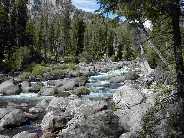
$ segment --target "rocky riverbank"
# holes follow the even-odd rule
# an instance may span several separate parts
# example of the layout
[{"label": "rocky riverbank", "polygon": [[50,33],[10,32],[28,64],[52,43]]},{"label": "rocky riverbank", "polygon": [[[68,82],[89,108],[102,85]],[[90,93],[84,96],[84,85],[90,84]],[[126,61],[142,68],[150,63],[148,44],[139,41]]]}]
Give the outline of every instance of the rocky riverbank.
[{"label": "rocky riverbank", "polygon": [[154,84],[154,70],[144,67],[147,65],[137,61],[130,62],[107,63],[83,64],[78,64],[78,70],[80,75],[73,76],[56,79],[33,82],[24,80],[25,81],[13,81],[12,79],[5,81],[0,84],[1,101],[0,116],[0,134],[15,138],[53,138],[57,137],[62,138],[123,138],[127,138],[133,136],[138,138],[138,133],[142,128],[142,118],[150,108],[154,105],[156,94],[149,86]]}]

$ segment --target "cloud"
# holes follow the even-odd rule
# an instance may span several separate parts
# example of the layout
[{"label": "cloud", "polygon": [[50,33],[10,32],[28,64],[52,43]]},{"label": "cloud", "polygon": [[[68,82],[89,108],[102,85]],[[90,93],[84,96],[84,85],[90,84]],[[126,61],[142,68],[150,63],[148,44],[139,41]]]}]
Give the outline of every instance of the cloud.
[{"label": "cloud", "polygon": [[88,12],[93,12],[99,8],[99,6],[96,1],[97,0],[72,0],[73,5],[74,5],[78,8]]}]

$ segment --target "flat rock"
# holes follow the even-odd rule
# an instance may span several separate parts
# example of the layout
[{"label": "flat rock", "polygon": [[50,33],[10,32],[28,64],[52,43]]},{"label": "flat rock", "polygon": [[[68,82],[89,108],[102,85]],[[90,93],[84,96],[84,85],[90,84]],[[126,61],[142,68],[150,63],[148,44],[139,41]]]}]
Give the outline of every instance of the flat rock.
[{"label": "flat rock", "polygon": [[19,133],[12,137],[15,138],[39,138],[37,134],[35,133],[30,133],[26,131],[22,131],[24,132]]}]

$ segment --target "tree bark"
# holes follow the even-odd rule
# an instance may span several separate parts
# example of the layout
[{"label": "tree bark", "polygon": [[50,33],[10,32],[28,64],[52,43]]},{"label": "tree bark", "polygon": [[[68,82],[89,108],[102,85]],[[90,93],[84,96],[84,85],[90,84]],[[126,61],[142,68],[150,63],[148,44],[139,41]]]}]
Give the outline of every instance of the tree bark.
[{"label": "tree bark", "polygon": [[184,69],[183,60],[182,51],[181,40],[181,36],[179,22],[180,12],[180,8],[176,6],[174,10],[172,11],[175,11],[174,14],[171,15],[172,19],[173,35],[173,44],[174,42],[173,47],[174,53],[176,65],[176,72],[177,78],[176,83],[177,83],[176,85],[178,93],[178,96],[183,99],[184,97]]}]

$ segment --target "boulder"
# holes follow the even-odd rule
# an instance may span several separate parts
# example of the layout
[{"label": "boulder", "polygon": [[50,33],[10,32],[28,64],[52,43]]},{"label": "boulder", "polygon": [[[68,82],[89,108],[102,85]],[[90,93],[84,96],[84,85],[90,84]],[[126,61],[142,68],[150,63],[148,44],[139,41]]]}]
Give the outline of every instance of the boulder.
[{"label": "boulder", "polygon": [[60,130],[64,128],[69,120],[72,118],[68,113],[60,112],[56,112],[50,111],[52,112],[48,112],[44,117],[41,124],[41,127],[44,132],[53,132],[60,129]]},{"label": "boulder", "polygon": [[126,80],[125,76],[114,76],[116,77],[112,77],[110,80],[111,83],[120,83],[125,81]]},{"label": "boulder", "polygon": [[29,111],[31,113],[43,113],[48,106],[49,104],[49,100],[43,99],[42,101],[38,103],[35,107],[30,108]]},{"label": "boulder", "polygon": [[46,110],[49,112],[52,111],[61,111],[59,112],[63,111],[63,113],[66,109],[69,102],[70,101],[66,98],[60,97],[58,98],[56,97],[52,99],[48,106]]},{"label": "boulder", "polygon": [[71,79],[65,78],[64,80],[63,78],[62,84],[63,85],[57,88],[59,92],[60,91],[66,91],[74,89],[74,88],[76,85],[76,79]]},{"label": "boulder", "polygon": [[7,108],[0,108],[0,119],[1,119],[6,115],[12,111],[11,109]]},{"label": "boulder", "polygon": [[130,71],[126,74],[125,75],[125,80],[135,80],[139,78],[139,75],[134,71]]},{"label": "boulder", "polygon": [[0,84],[0,94],[5,95],[14,95],[19,94],[21,90],[19,86],[13,83],[15,82],[11,79],[9,80],[8,80]]},{"label": "boulder", "polygon": [[145,113],[153,106],[154,102],[154,94],[150,92],[151,93],[146,94],[143,92],[144,90],[141,92],[131,86],[124,85],[120,90],[119,90],[113,94],[113,101],[115,105],[116,110],[114,112],[119,118],[121,124],[126,131],[135,132],[139,131],[142,127],[142,119]]},{"label": "boulder", "polygon": [[11,138],[9,136],[1,135],[0,134],[0,138]]},{"label": "boulder", "polygon": [[28,93],[30,91],[31,87],[29,86],[31,86],[30,82],[26,81],[23,81],[21,84],[21,88],[24,93]]},{"label": "boulder", "polygon": [[53,87],[45,87],[41,88],[41,89],[39,93],[40,95],[45,96],[53,96],[55,93],[55,88]]},{"label": "boulder", "polygon": [[125,107],[126,109],[126,107],[131,108],[133,106],[138,104],[142,102],[144,98],[144,95],[136,89],[130,86],[124,85],[126,86],[122,86],[119,91],[118,89],[117,92],[116,91],[113,95],[113,101],[118,105],[121,107]]},{"label": "boulder", "polygon": [[39,136],[35,133],[30,133],[26,131],[22,131],[24,132],[19,133],[12,137],[15,138],[39,138]]},{"label": "boulder", "polygon": [[15,126],[19,126],[20,125],[24,122],[26,121],[25,115],[23,111],[19,109],[11,109],[11,111],[4,115],[5,116],[1,118],[0,123],[0,130],[4,130],[4,128]]},{"label": "boulder", "polygon": [[73,123],[68,124],[66,129],[63,129],[61,133],[59,134],[59,138],[75,138],[73,137],[80,138],[108,138],[113,137],[111,138],[119,137],[122,132],[123,134],[123,129],[119,126],[118,119],[119,118],[110,111],[106,110],[104,111],[98,112],[94,114],[90,114],[89,116],[82,118],[84,119],[79,119],[75,118],[71,120]]}]

